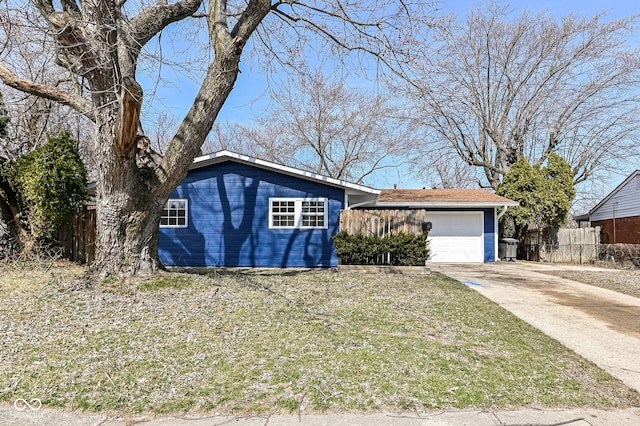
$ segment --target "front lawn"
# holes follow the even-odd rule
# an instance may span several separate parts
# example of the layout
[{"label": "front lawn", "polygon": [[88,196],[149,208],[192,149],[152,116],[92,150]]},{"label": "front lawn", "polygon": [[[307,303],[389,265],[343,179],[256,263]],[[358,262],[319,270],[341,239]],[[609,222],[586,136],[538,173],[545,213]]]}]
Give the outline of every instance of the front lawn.
[{"label": "front lawn", "polygon": [[446,408],[599,407],[640,406],[640,397],[620,382],[463,285],[442,276],[392,276],[320,271],[209,271],[203,275],[170,273],[148,280],[94,282],[90,289],[73,279],[83,272],[80,267],[64,264],[45,270],[30,271],[10,265],[0,266],[0,401],[12,402],[16,398],[40,398],[45,406],[128,413],[150,411],[160,413],[210,412],[229,413],[322,412],[390,410],[430,410]]}]

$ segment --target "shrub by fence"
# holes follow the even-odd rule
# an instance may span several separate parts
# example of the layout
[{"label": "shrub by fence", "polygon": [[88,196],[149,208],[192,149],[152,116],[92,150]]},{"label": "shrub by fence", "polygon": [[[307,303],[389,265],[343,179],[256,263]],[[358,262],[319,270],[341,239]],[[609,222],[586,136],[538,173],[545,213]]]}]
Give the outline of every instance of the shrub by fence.
[{"label": "shrub by fence", "polygon": [[380,237],[376,235],[350,234],[344,230],[333,237],[335,246],[342,265],[382,265],[409,266],[424,265],[429,255],[426,238],[426,234],[416,235],[401,233]]},{"label": "shrub by fence", "polygon": [[622,267],[631,267],[640,268],[640,245],[636,244],[603,244],[599,246],[598,255],[598,260],[604,262],[613,262]]}]

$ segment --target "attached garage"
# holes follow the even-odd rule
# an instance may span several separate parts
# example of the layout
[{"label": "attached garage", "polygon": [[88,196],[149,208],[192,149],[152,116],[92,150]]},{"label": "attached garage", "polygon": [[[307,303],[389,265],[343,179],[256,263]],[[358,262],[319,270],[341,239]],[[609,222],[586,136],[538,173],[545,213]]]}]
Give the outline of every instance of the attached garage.
[{"label": "attached garage", "polygon": [[426,219],[433,224],[428,239],[432,254],[431,262],[484,262],[484,231],[483,226],[484,212],[456,212],[427,212]]},{"label": "attached garage", "polygon": [[429,238],[431,257],[430,262],[447,263],[473,263],[492,262],[498,259],[498,218],[508,206],[518,206],[516,202],[483,190],[459,189],[434,189],[428,190],[395,189],[391,190],[382,190],[375,203],[362,208],[372,209],[419,210],[424,211],[425,226],[430,225]]}]

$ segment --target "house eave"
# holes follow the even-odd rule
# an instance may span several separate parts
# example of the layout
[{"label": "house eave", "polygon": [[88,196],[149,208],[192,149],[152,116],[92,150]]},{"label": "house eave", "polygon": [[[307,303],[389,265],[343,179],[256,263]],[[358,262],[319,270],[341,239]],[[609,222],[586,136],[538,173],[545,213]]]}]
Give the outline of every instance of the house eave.
[{"label": "house eave", "polygon": [[319,182],[332,186],[344,188],[348,195],[365,194],[380,195],[380,190],[346,181],[329,177],[291,167],[278,164],[233,152],[225,150],[206,155],[195,158],[189,170],[192,170],[220,163],[226,161],[233,161],[274,171],[279,173],[312,181]]},{"label": "house eave", "polygon": [[516,202],[494,203],[490,202],[379,202],[374,206],[378,207],[397,208],[433,209],[431,208],[491,208],[515,206],[520,204]]},{"label": "house eave", "polygon": [[577,215],[573,216],[573,220],[577,222],[586,222],[590,221],[590,217],[589,213],[587,213],[585,214]]},{"label": "house eave", "polygon": [[640,170],[636,170],[630,174],[627,178],[614,189],[604,198],[591,209],[588,214],[590,216],[592,215],[601,207],[614,196],[634,178],[640,174]]}]

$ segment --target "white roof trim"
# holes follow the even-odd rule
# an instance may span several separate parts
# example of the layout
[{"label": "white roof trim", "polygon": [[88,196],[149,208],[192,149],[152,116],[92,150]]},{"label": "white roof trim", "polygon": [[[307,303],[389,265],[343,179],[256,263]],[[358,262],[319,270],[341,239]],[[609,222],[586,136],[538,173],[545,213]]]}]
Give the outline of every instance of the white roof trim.
[{"label": "white roof trim", "polygon": [[278,164],[225,150],[222,150],[211,154],[202,156],[195,158],[189,170],[197,169],[229,160],[256,166],[289,175],[313,181],[325,183],[334,186],[341,187],[358,192],[372,194],[376,195],[380,194],[380,190],[365,186],[325,176],[291,167]]},{"label": "white roof trim", "polygon": [[616,194],[625,186],[636,176],[640,174],[640,170],[636,170],[630,174],[627,178],[614,189],[604,198],[591,209],[588,214],[590,216],[600,208]]},{"label": "white roof trim", "polygon": [[467,202],[459,201],[457,202],[377,202],[375,207],[393,207],[430,208],[492,208],[504,206],[506,207],[511,206],[519,206],[518,202],[513,201],[501,203],[495,202]]}]

